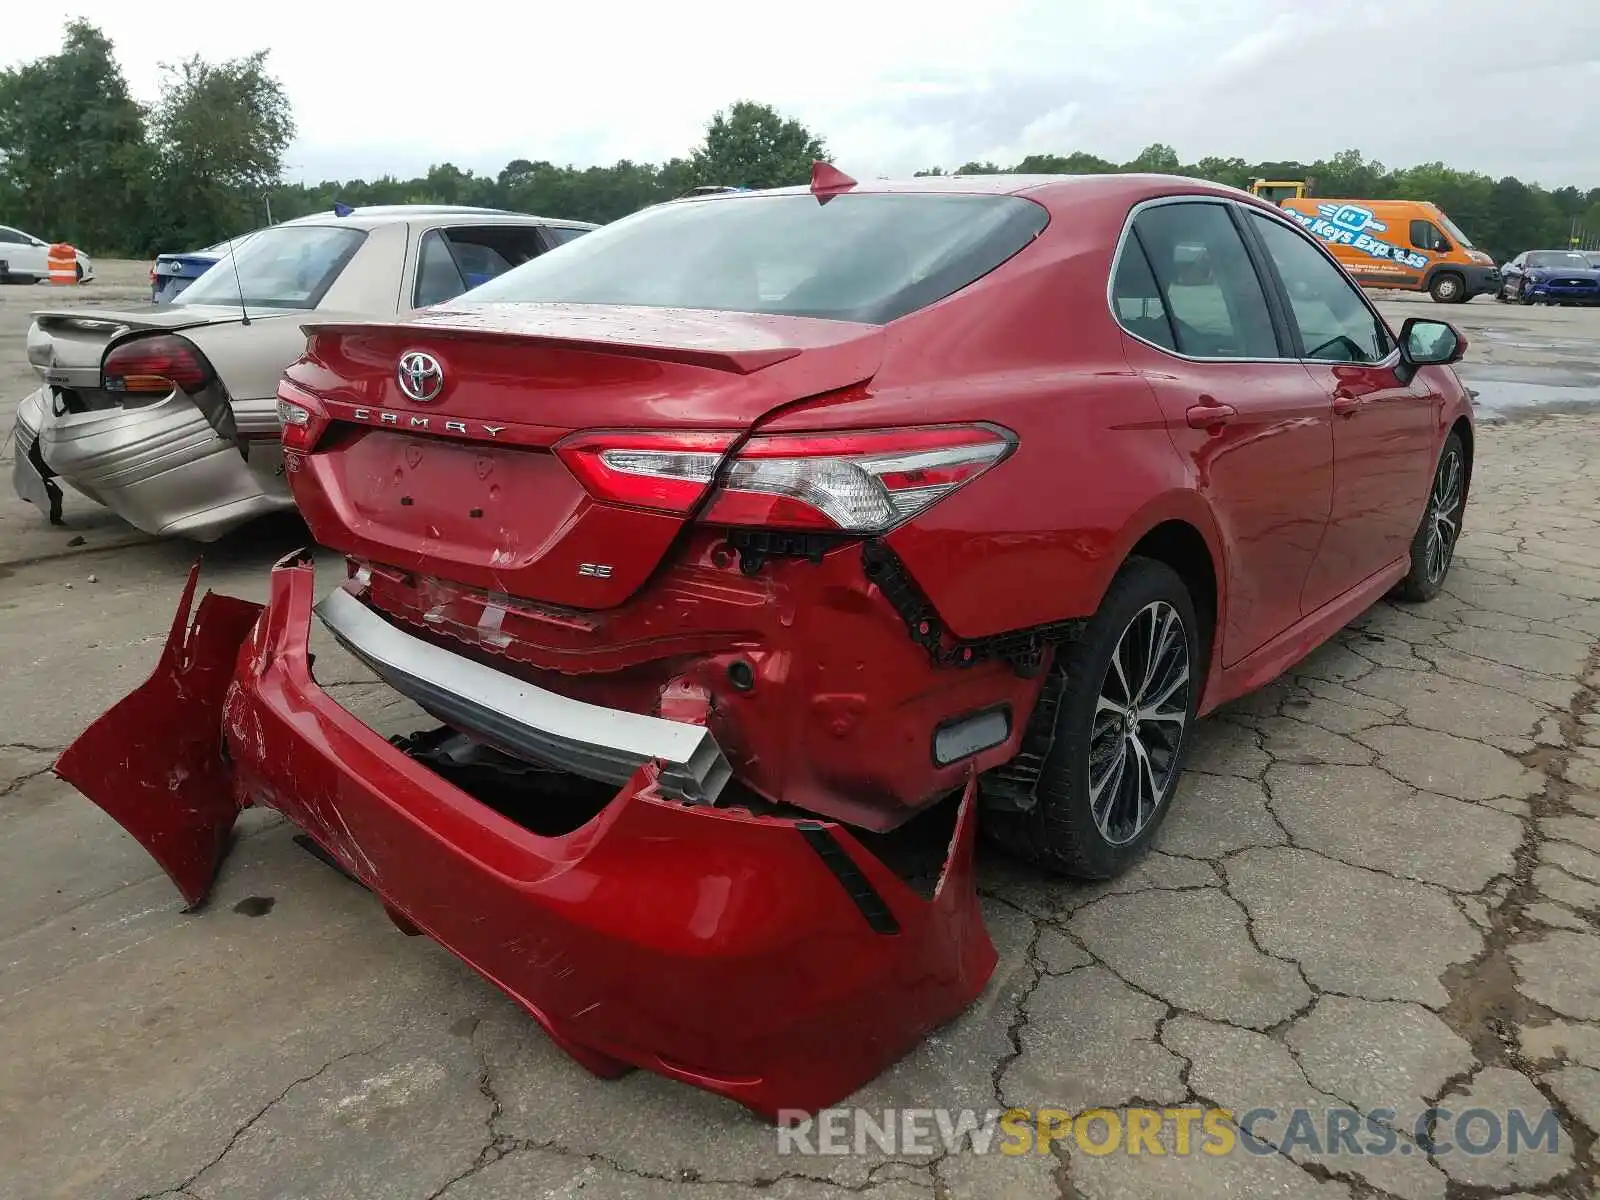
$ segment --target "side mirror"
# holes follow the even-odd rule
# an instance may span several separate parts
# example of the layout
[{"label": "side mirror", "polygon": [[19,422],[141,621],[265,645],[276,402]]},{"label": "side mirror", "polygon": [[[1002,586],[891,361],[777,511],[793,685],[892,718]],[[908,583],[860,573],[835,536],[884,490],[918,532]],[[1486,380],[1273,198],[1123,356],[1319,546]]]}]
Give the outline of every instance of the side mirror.
[{"label": "side mirror", "polygon": [[1467,348],[1467,340],[1455,327],[1446,322],[1414,317],[1406,320],[1400,332],[1399,343],[1403,361],[1410,369],[1409,373],[1414,375],[1416,368],[1423,366],[1453,364],[1461,360]]}]

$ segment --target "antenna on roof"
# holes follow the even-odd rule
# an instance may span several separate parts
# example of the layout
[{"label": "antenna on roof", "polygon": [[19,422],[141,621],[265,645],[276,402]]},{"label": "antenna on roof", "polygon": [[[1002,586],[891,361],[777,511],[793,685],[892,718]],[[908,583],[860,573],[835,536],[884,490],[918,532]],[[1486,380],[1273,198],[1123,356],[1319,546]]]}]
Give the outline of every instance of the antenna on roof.
[{"label": "antenna on roof", "polygon": [[819,203],[824,203],[835,195],[845,192],[856,186],[857,181],[828,162],[818,160],[813,162],[810,184],[810,191],[819,198]]},{"label": "antenna on roof", "polygon": [[354,212],[354,207],[335,200],[333,207],[334,215],[340,218],[347,217]]},{"label": "antenna on roof", "polygon": [[228,245],[228,256],[238,291],[241,311],[241,326],[247,326],[251,324],[243,291],[242,283],[234,249],[234,240],[232,236],[227,239]]}]

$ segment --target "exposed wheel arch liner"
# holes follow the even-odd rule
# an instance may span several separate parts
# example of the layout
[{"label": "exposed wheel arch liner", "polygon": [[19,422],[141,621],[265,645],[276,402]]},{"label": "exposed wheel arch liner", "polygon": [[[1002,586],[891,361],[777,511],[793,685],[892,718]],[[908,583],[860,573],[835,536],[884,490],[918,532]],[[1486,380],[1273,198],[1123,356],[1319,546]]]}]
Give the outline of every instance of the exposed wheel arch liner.
[{"label": "exposed wheel arch liner", "polygon": [[[1113,552],[1104,557],[1092,587],[1092,602],[1081,617],[1096,611],[1124,563],[1136,554],[1157,559],[1172,567],[1189,586],[1207,644],[1203,655],[1207,664],[1207,693],[1218,675],[1220,639],[1215,636],[1215,630],[1222,627],[1227,608],[1228,582],[1227,559],[1222,538],[1208,505],[1196,491],[1181,489],[1162,494],[1143,507],[1124,527]],[[1205,573],[1195,552],[1200,546],[1205,550],[1211,595],[1193,595]],[[1204,694],[1201,699],[1201,712],[1210,707]]]},{"label": "exposed wheel arch liner", "polygon": [[1465,466],[1466,478],[1464,482],[1463,501],[1470,490],[1475,449],[1474,429],[1470,420],[1464,415],[1459,415],[1446,432],[1445,437],[1451,432],[1457,433],[1461,438],[1465,455]]}]

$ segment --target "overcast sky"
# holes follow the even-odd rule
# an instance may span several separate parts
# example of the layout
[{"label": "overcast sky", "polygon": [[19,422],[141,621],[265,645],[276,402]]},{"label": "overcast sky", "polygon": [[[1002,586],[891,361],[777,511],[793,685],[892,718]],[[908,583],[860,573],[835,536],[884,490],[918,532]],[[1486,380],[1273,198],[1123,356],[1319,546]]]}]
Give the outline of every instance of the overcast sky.
[{"label": "overcast sky", "polygon": [[842,168],[863,178],[987,158],[1004,164],[1034,152],[1085,150],[1122,162],[1153,141],[1170,142],[1186,162],[1208,155],[1310,160],[1354,146],[1392,166],[1432,161],[1555,185],[1600,186],[1600,0],[986,0],[666,0],[597,0],[586,4],[494,3],[407,6],[276,0],[258,5],[191,0],[81,0],[67,4],[24,0],[10,6],[1,54],[18,62],[55,50],[64,21],[80,14],[110,35],[136,97],[155,97],[161,63],[196,53],[216,60],[265,48],[292,101],[300,135],[286,160],[291,178],[413,177],[436,161],[493,173],[517,156],[587,165],[627,158],[654,162],[689,151],[712,111],[739,97],[771,103],[823,135]]}]

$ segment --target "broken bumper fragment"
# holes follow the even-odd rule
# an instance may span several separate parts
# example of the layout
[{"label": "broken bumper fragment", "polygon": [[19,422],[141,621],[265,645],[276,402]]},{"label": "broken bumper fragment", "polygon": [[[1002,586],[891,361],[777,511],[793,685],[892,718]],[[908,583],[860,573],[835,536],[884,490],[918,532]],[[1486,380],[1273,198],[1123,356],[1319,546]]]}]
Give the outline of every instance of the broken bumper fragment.
[{"label": "broken bumper fragment", "polygon": [[146,533],[212,541],[250,518],[293,507],[286,485],[276,477],[252,470],[235,441],[220,436],[190,399],[178,392],[150,405],[83,412],[56,411],[53,389],[46,385],[23,399],[17,410],[12,484],[17,494],[55,522],[61,517],[58,478]]},{"label": "broken bumper fragment", "polygon": [[193,574],[155,674],[68,747],[56,769],[145,845],[193,905],[208,891],[239,808],[256,803],[279,809],[379,897],[400,925],[426,932],[523,1005],[570,1055],[602,1076],[640,1067],[723,1094],[770,1118],[783,1109],[816,1110],[845,1097],[967,1006],[983,988],[997,958],[979,913],[972,873],[975,787],[969,783],[937,890],[925,901],[837,823],[766,816],[714,804],[727,767],[707,730],[566,701],[399,631],[342,589],[323,602],[319,614],[351,650],[441,718],[514,754],[538,750],[551,762],[623,784],[593,819],[561,837],[535,834],[454,786],[335,703],[313,680],[308,652],[314,577],[310,563],[291,557],[275,568],[266,607],[208,593],[189,622]]}]

